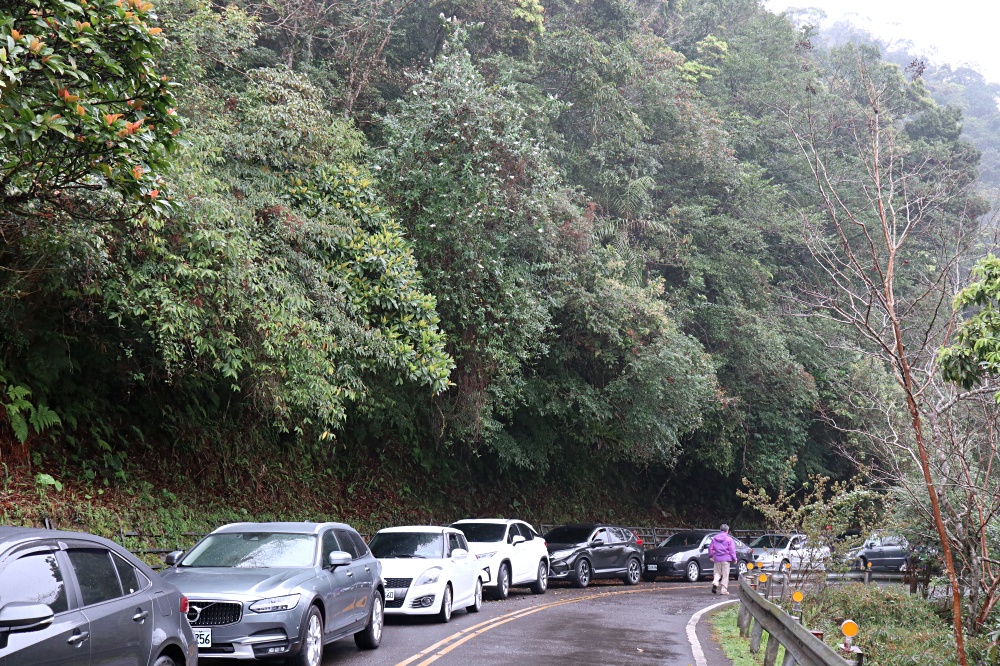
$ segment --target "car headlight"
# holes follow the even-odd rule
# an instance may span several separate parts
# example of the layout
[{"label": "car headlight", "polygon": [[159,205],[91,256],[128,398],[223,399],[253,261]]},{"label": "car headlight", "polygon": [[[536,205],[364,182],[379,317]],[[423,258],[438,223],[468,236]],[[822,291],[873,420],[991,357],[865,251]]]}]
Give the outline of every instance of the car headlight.
[{"label": "car headlight", "polygon": [[417,579],[414,585],[418,586],[423,585],[432,584],[437,582],[443,570],[442,567],[432,567],[421,574]]},{"label": "car headlight", "polygon": [[565,550],[560,550],[556,551],[551,554],[551,559],[565,559],[571,555],[576,551],[573,549],[567,549]]},{"label": "car headlight", "polygon": [[497,551],[493,551],[491,552],[481,553],[476,555],[477,560],[478,559],[488,559],[494,556],[495,555]]},{"label": "car headlight", "polygon": [[669,555],[668,561],[674,563],[682,561],[684,557],[682,553],[678,553],[670,556]]},{"label": "car headlight", "polygon": [[297,605],[301,595],[299,594],[288,595],[263,599],[253,603],[249,606],[249,610],[259,613],[273,612],[291,610]]}]

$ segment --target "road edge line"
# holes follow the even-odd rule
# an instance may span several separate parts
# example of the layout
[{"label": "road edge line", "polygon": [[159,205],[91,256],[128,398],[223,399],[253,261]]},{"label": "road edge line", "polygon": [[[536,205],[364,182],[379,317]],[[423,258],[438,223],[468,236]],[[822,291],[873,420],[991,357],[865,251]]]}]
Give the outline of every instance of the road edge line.
[{"label": "road edge line", "polygon": [[725,605],[734,603],[738,603],[739,599],[732,599],[707,606],[694,614],[686,625],[686,633],[694,656],[695,666],[708,666],[703,649],[697,635],[696,631],[697,625],[701,617],[707,612]]}]

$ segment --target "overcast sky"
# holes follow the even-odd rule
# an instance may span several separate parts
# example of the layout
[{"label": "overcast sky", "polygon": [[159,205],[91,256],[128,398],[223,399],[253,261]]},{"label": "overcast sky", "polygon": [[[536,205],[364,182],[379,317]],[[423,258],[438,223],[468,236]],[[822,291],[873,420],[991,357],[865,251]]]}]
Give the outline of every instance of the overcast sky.
[{"label": "overcast sky", "polygon": [[1000,83],[1000,0],[764,0],[770,11],[780,12],[786,9],[815,7],[824,10],[830,23],[846,17],[859,26],[886,40],[914,42],[915,50],[936,64],[971,64],[991,81]]}]

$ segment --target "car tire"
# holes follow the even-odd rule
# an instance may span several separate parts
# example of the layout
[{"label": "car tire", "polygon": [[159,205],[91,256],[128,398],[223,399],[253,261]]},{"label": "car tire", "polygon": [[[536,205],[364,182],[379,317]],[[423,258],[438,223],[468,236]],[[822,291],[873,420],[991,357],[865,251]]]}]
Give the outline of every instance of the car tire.
[{"label": "car tire", "polygon": [[442,623],[447,623],[451,620],[453,608],[453,591],[450,583],[447,583],[442,598],[441,608],[436,618]]},{"label": "car tire", "polygon": [[636,585],[640,580],[642,572],[642,564],[637,558],[630,558],[627,564],[626,571],[626,575],[621,578],[625,585]]},{"label": "car tire", "polygon": [[381,641],[384,624],[384,603],[382,593],[377,590],[372,598],[370,611],[368,621],[363,630],[354,634],[354,639],[356,644],[359,649],[370,650],[378,648]]},{"label": "car tire", "polygon": [[166,655],[162,655],[154,662],[153,666],[177,666],[176,662],[170,657]]},{"label": "car tire", "polygon": [[536,580],[531,586],[531,592],[537,595],[545,593],[548,587],[548,564],[546,560],[540,560],[537,573]]},{"label": "car tire", "polygon": [[473,604],[466,607],[467,612],[472,613],[476,613],[481,610],[483,601],[483,587],[481,578],[477,577]]},{"label": "car tire", "polygon": [[657,575],[652,573],[643,573],[642,580],[646,582],[655,582],[657,579]]},{"label": "car tire", "polygon": [[699,581],[701,577],[701,568],[699,563],[697,560],[693,559],[688,562],[685,568],[685,580],[691,583],[695,583]]},{"label": "car tire", "polygon": [[748,565],[746,560],[739,560],[737,564],[736,571],[737,577],[746,575],[748,571]]},{"label": "car tire", "polygon": [[287,662],[292,666],[318,666],[322,663],[324,643],[323,638],[323,621],[321,612],[317,606],[311,605],[306,615],[303,624],[303,632],[301,638],[301,646],[299,652]]},{"label": "car tire", "polygon": [[785,559],[780,563],[779,573],[791,572],[790,561]]},{"label": "car tire", "polygon": [[858,571],[864,572],[867,568],[867,560],[863,557],[859,557],[856,561],[855,565]]},{"label": "car tire", "polygon": [[504,561],[498,569],[497,578],[497,584],[494,589],[493,596],[496,600],[503,600],[507,599],[510,593],[511,581],[511,572],[510,565]]},{"label": "car tire", "polygon": [[581,588],[586,588],[590,583],[592,575],[591,563],[585,558],[578,559],[574,568],[575,574],[575,578],[573,582],[574,587]]}]

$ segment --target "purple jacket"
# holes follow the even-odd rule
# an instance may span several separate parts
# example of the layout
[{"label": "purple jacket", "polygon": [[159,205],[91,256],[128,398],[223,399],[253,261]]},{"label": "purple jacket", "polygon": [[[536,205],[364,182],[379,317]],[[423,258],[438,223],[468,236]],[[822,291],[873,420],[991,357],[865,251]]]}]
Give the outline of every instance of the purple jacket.
[{"label": "purple jacket", "polygon": [[737,560],[735,544],[734,540],[725,532],[720,532],[712,538],[709,548],[709,554],[714,562],[736,562]]}]

